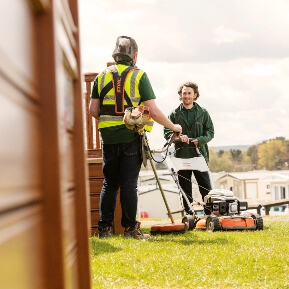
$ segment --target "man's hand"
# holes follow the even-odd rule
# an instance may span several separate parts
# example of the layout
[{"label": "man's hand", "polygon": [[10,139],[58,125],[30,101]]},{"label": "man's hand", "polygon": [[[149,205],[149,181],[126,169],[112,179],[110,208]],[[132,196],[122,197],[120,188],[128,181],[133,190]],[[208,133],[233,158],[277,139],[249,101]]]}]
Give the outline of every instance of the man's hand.
[{"label": "man's hand", "polygon": [[194,139],[190,141],[194,143],[197,148],[198,146],[198,139]]},{"label": "man's hand", "polygon": [[180,137],[181,141],[186,143],[189,144],[190,140],[188,136],[186,135],[181,135]]},{"label": "man's hand", "polygon": [[197,148],[198,144],[198,140],[196,139],[191,139],[186,135],[181,135],[180,137],[181,141],[186,143],[189,144],[191,142],[193,142]]},{"label": "man's hand", "polygon": [[182,127],[178,124],[174,124],[174,128],[173,131],[176,132],[181,133],[182,131]]}]

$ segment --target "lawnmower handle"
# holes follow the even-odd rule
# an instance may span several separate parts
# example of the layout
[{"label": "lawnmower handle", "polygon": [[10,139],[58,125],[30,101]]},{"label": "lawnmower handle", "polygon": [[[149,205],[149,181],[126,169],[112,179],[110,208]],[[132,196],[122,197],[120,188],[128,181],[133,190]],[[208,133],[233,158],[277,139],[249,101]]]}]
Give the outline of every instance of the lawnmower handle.
[{"label": "lawnmower handle", "polygon": [[[201,155],[199,148],[196,146],[196,151],[198,155]],[[177,138],[173,141],[176,142],[182,142],[180,138]],[[188,138],[191,143],[194,139],[195,138]]]}]

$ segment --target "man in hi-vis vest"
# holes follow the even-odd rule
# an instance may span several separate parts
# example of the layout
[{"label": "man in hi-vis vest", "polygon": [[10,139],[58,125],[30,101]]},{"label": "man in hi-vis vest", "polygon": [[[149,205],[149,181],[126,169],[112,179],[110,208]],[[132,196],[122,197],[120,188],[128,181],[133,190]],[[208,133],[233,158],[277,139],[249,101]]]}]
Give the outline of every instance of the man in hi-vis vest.
[{"label": "man in hi-vis vest", "polygon": [[180,125],[173,124],[161,111],[156,105],[154,99],[156,98],[150,82],[145,72],[135,66],[137,60],[138,48],[135,40],[130,37],[125,36],[121,36],[117,38],[116,46],[112,55],[116,64],[109,67],[99,74],[94,81],[91,97],[90,106],[90,114],[98,120],[98,127],[101,133],[102,143],[103,165],[104,180],[100,198],[100,220],[98,224],[99,238],[107,238],[111,236],[111,228],[113,225],[114,214],[118,190],[120,187],[120,199],[122,210],[122,216],[121,223],[124,230],[124,238],[149,239],[150,235],[141,233],[140,224],[136,219],[138,195],[137,197],[137,182],[142,161],[141,148],[141,138],[138,132],[127,127],[123,120],[126,108],[140,106],[147,106],[150,114],[151,121],[147,122],[145,128],[149,132],[152,128],[153,120],[173,131],[181,133],[182,129]]}]

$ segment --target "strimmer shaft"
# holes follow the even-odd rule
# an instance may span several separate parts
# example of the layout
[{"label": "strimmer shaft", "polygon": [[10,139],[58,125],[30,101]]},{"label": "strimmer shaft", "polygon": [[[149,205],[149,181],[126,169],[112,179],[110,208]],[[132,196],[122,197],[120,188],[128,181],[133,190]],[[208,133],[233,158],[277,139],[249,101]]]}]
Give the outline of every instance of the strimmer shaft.
[{"label": "strimmer shaft", "polygon": [[144,141],[144,146],[146,150],[147,157],[149,160],[154,173],[156,179],[165,204],[167,211],[168,216],[173,224],[174,224],[174,220],[173,218],[167,202],[162,186],[158,177],[154,163],[153,163],[151,154],[149,148],[147,140],[145,133],[142,135],[143,143]]}]

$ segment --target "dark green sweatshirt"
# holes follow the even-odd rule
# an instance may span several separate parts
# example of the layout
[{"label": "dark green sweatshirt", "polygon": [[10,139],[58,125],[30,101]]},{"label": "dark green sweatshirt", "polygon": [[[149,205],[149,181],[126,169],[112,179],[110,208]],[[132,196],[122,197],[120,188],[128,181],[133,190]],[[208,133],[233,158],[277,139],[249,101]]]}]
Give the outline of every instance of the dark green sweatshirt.
[{"label": "dark green sweatshirt", "polygon": [[[200,106],[194,101],[194,106],[190,109],[186,109],[181,103],[179,107],[172,111],[168,117],[174,124],[180,124],[182,127],[182,134],[194,139],[198,139],[198,146],[202,154],[207,162],[209,161],[209,152],[207,143],[213,139],[214,135],[214,126],[208,111]],[[196,148],[193,142],[189,144],[181,142],[175,142],[175,157],[180,158],[192,158],[197,156]],[[164,127],[164,138],[169,139],[172,133],[170,129]]]}]

